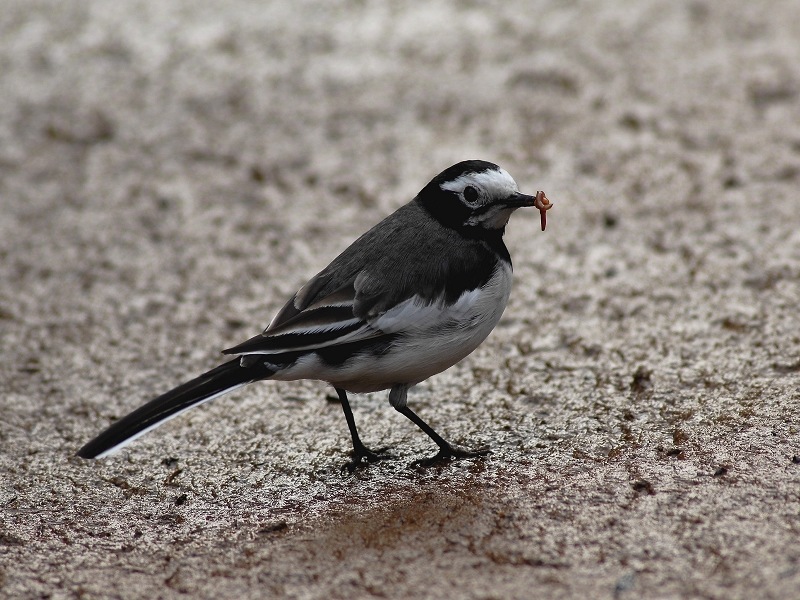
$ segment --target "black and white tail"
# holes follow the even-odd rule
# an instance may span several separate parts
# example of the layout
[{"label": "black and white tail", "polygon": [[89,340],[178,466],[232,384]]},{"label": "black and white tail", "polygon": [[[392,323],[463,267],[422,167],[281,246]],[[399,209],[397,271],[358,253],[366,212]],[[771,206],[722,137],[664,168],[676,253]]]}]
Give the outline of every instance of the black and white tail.
[{"label": "black and white tail", "polygon": [[271,376],[275,372],[261,362],[242,367],[239,357],[233,360],[225,363],[175,388],[156,398],[114,423],[79,450],[77,456],[89,459],[108,456],[158,426],[197,405],[215,398],[247,384]]}]

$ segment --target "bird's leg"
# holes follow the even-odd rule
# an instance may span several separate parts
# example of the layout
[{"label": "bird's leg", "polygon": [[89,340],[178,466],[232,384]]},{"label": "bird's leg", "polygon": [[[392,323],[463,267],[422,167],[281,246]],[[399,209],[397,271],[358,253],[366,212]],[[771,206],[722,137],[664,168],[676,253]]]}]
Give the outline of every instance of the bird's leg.
[{"label": "bird's leg", "polygon": [[386,449],[381,449],[376,452],[369,449],[364,445],[360,439],[355,423],[354,417],[345,390],[337,387],[335,387],[338,396],[345,416],[352,439],[353,449],[353,460],[343,466],[351,473],[359,466],[362,465],[364,460],[368,463],[391,457],[390,455],[384,453]]},{"label": "bird's leg", "polygon": [[476,450],[471,450],[454,445],[448,442],[443,438],[406,405],[407,386],[394,386],[390,392],[390,402],[395,409],[414,423],[436,443],[439,448],[439,452],[431,458],[418,461],[414,464],[424,467],[432,466],[441,462],[456,458],[466,458],[483,456],[489,453],[489,448],[483,448]]}]

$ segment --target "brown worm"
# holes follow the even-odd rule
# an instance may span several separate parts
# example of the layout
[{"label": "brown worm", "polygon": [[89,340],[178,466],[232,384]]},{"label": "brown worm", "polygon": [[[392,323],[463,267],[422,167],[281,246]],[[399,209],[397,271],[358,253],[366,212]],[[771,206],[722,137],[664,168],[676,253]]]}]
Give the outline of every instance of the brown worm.
[{"label": "brown worm", "polygon": [[540,213],[541,226],[541,230],[545,232],[546,224],[546,211],[550,209],[553,205],[546,196],[543,191],[538,191],[535,199],[534,206],[539,209]]}]

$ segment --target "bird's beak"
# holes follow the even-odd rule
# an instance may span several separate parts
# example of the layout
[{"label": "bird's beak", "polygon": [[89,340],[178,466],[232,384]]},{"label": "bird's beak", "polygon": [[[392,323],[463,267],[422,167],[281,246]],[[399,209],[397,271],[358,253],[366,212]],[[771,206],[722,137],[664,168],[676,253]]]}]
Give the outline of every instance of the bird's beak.
[{"label": "bird's beak", "polygon": [[539,209],[541,217],[541,223],[542,231],[544,231],[546,226],[546,220],[545,213],[553,206],[543,191],[540,191],[534,196],[518,193],[505,200],[505,204],[510,207],[516,208],[527,207],[531,206]]},{"label": "bird's beak", "polygon": [[518,208],[523,207],[534,206],[536,201],[536,197],[529,195],[520,193],[516,193],[516,194],[504,200],[504,204],[510,207]]},{"label": "bird's beak", "polygon": [[546,196],[544,192],[538,192],[535,196],[519,193],[515,194],[503,201],[507,206],[517,208],[533,206],[537,208],[547,210],[552,206],[549,200]]}]

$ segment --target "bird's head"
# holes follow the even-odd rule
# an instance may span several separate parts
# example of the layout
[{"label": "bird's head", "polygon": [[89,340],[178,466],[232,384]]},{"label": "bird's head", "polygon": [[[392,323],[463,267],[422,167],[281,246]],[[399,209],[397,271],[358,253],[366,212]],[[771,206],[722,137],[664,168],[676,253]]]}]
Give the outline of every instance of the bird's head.
[{"label": "bird's head", "polygon": [[513,212],[520,207],[540,207],[543,196],[533,196],[520,193],[517,184],[507,171],[495,164],[479,160],[470,160],[455,164],[436,176],[420,193],[419,198],[425,208],[439,221],[446,226],[455,228],[474,227],[490,230],[503,230]]}]

